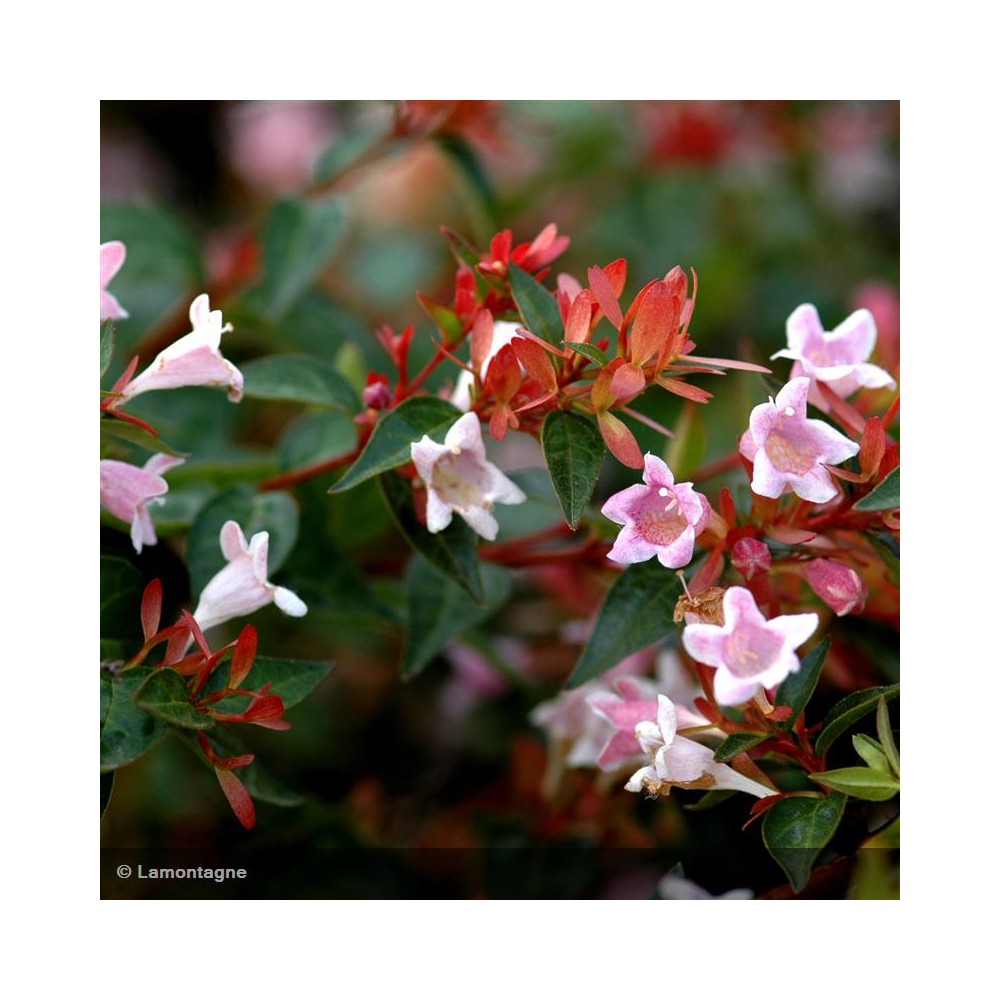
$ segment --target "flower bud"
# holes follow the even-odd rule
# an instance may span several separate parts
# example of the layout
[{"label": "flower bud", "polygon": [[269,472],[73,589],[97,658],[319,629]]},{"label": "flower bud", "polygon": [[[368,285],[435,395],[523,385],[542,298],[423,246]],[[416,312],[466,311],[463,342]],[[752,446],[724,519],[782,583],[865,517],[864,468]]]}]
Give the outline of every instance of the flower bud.
[{"label": "flower bud", "polygon": [[731,559],[732,564],[748,582],[755,576],[767,572],[771,566],[771,557],[770,552],[766,544],[757,539],[746,537],[740,539],[734,544]]},{"label": "flower bud", "polygon": [[860,612],[864,607],[867,597],[867,590],[864,583],[855,571],[836,561],[824,559],[814,559],[805,566],[805,576],[811,588],[839,617],[852,612]]}]

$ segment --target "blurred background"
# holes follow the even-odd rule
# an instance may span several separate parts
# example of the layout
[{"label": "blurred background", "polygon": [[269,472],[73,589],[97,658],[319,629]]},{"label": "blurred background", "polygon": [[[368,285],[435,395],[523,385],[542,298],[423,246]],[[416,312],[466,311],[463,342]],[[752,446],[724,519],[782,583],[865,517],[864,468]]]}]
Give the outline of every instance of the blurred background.
[{"label": "blurred background", "polygon": [[[899,107],[897,102],[109,102],[101,110],[101,240],[124,240],[129,256],[110,288],[131,315],[116,326],[117,352],[105,388],[136,351],[146,360],[181,333],[190,299],[205,289],[235,328],[222,347],[236,365],[273,353],[305,353],[331,362],[360,389],[369,370],[392,373],[374,330],[416,324],[413,371],[433,352],[432,329],[414,293],[450,303],[456,267],[440,228],[452,229],[482,250],[501,228],[523,243],[553,221],[573,242],[552,269],[585,280],[587,267],[625,257],[629,265],[625,299],[678,263],[698,273],[698,300],[690,332],[700,354],[764,362],[785,343],[784,320],[801,302],[814,302],[828,330],[861,305],[873,310],[881,334],[874,363],[899,371]],[[674,864],[713,894],[741,886],[763,894],[784,881],[753,828],[741,833],[748,805],[736,799],[702,810],[693,792],[647,802],[594,770],[568,769],[529,714],[559,692],[610,578],[605,566],[540,566],[513,572],[509,601],[447,645],[414,681],[400,682],[403,552],[374,485],[331,497],[331,475],[294,487],[294,526],[277,578],[310,604],[310,615],[292,624],[271,608],[254,615],[264,653],[337,662],[317,692],[289,712],[290,732],[251,732],[247,738],[294,806],[258,803],[258,827],[248,834],[236,823],[213,778],[184,746],[167,740],[120,773],[101,829],[105,847],[253,852],[271,860],[270,896],[419,897],[439,895],[649,897]],[[182,540],[199,514],[231,489],[340,454],[353,443],[354,427],[346,415],[248,399],[233,407],[221,393],[195,389],[145,395],[131,408],[192,459],[170,476],[169,502],[154,513],[162,543],[135,556],[120,525],[102,523],[102,550],[131,559],[147,579],[160,576],[175,610],[191,601]],[[641,446],[667,455],[680,480],[732,452],[750,411],[769,391],[759,377],[737,372],[706,385],[717,397],[701,409],[661,392],[645,394],[640,409],[683,434],[676,445],[636,427]],[[281,297],[267,285],[269,239],[278,203],[333,198],[339,210],[326,264],[310,286]],[[898,618],[874,596],[872,615],[840,629],[818,698],[832,701],[854,685],[898,680]],[[514,432],[500,454],[529,492],[530,503],[501,511],[501,541],[556,522],[559,513],[533,440]],[[628,471],[607,461],[597,499],[631,482]]]}]

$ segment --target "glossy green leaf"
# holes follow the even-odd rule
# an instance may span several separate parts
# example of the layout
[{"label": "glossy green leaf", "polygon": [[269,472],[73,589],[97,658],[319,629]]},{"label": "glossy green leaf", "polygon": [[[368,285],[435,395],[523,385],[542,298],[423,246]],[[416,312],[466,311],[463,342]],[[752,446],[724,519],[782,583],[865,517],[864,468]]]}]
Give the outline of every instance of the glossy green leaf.
[{"label": "glossy green leaf", "polygon": [[298,508],[290,494],[278,491],[259,493],[250,485],[244,484],[221,493],[199,512],[191,526],[187,557],[193,595],[198,595],[209,581],[226,563],[219,544],[220,531],[226,521],[233,520],[239,523],[248,542],[256,532],[265,531],[269,533],[268,558],[268,579],[271,580],[294,546],[298,535]]},{"label": "glossy green leaf", "polygon": [[415,676],[435,657],[454,636],[481,623],[505,604],[511,593],[510,574],[502,568],[488,564],[481,567],[485,599],[482,604],[474,601],[467,592],[418,555],[412,559],[407,576],[408,631],[402,671],[403,679],[409,679]]},{"label": "glossy green leaf", "polygon": [[682,591],[679,579],[675,573],[661,565],[655,558],[646,562],[630,565],[617,579],[606,597],[589,640],[565,687],[572,688],[599,676],[619,663],[626,657],[674,631],[673,610]]},{"label": "glossy green leaf", "polygon": [[877,732],[881,746],[885,754],[891,770],[898,778],[900,774],[900,764],[899,753],[890,722],[887,703],[884,698],[880,698],[877,707]]},{"label": "glossy green leaf", "polygon": [[525,326],[528,330],[552,344],[559,344],[563,341],[564,329],[557,302],[553,294],[526,272],[511,262],[509,272],[512,293]]},{"label": "glossy green leaf", "polygon": [[[270,685],[268,693],[281,697],[286,710],[302,702],[333,670],[333,661],[308,661],[257,655],[252,668],[240,685],[245,690],[258,691],[265,685]],[[215,671],[205,689],[208,694],[218,691],[228,684],[229,670],[228,661]]]},{"label": "glossy green leaf", "polygon": [[824,772],[809,774],[812,780],[836,791],[867,801],[885,801],[892,798],[899,793],[899,782],[890,775],[881,773],[869,767],[858,766],[842,768]]},{"label": "glossy green leaf", "polygon": [[135,697],[136,704],[165,722],[182,728],[199,730],[211,728],[214,723],[208,716],[200,712],[191,704],[189,690],[182,676],[170,668],[161,668],[153,671],[137,691]]},{"label": "glossy green leaf", "polygon": [[152,668],[137,667],[116,676],[104,671],[100,675],[101,695],[101,733],[100,738],[101,772],[110,771],[129,763],[146,753],[164,734],[167,725],[135,703],[134,695],[152,672]]},{"label": "glossy green leaf", "polygon": [[121,444],[140,447],[151,451],[178,457],[185,457],[185,453],[179,451],[169,445],[160,436],[155,436],[138,426],[116,418],[101,417],[100,430],[102,442],[102,456],[107,447],[114,447]]},{"label": "glossy green leaf", "polygon": [[579,414],[562,410],[555,410],[546,417],[541,431],[541,444],[555,491],[569,526],[575,529],[592,497],[606,450],[602,436],[593,421]]},{"label": "glossy green leaf", "polygon": [[851,739],[855,750],[868,767],[884,776],[891,776],[891,770],[887,756],[881,746],[869,736],[862,734],[854,734]]},{"label": "glossy green leaf", "polygon": [[353,414],[361,411],[360,401],[353,388],[342,375],[331,366],[316,358],[304,355],[274,355],[246,363],[241,368],[244,378],[244,395],[254,398],[287,401],[332,408]]},{"label": "glossy green leaf", "polygon": [[800,892],[808,883],[813,863],[834,834],[842,818],[847,798],[835,792],[827,796],[797,795],[784,798],[769,809],[763,820],[762,833],[764,843],[771,855],[787,875],[795,892]]},{"label": "glossy green leaf", "polygon": [[332,200],[299,201],[291,198],[276,202],[271,211],[263,235],[263,258],[265,274],[259,293],[267,315],[272,318],[281,316],[312,283],[332,255],[344,231],[343,213],[339,204]]},{"label": "glossy green leaf", "polygon": [[101,326],[100,349],[100,358],[101,366],[100,373],[103,378],[109,366],[114,352],[114,325],[113,321],[109,319],[102,322]]},{"label": "glossy green leaf", "polygon": [[100,785],[101,817],[105,814],[112,795],[114,784],[114,772],[106,772],[100,774]]},{"label": "glossy green leaf", "polygon": [[869,493],[854,505],[854,509],[864,511],[892,510],[900,507],[900,467],[897,466]]},{"label": "glossy green leaf", "polygon": [[834,741],[853,724],[870,712],[876,709],[880,698],[892,699],[899,695],[900,685],[875,687],[852,693],[839,701],[831,708],[824,720],[823,727],[815,743],[815,751],[821,755],[825,754]]},{"label": "glossy green leaf", "polygon": [[462,519],[454,517],[451,524],[441,532],[431,533],[418,520],[413,503],[411,487],[407,481],[393,473],[385,473],[379,477],[379,484],[387,505],[398,528],[416,552],[461,586],[476,603],[485,599],[481,575],[477,535]]},{"label": "glossy green leaf", "polygon": [[787,706],[792,709],[792,714],[784,723],[785,729],[791,729],[796,719],[801,715],[812,696],[822,671],[823,664],[831,644],[831,636],[827,636],[801,659],[799,670],[789,675],[780,685],[775,696],[775,704]]},{"label": "glossy green leaf", "polygon": [[584,356],[601,367],[603,367],[608,363],[608,359],[603,351],[594,344],[571,341],[562,341],[562,346],[570,349],[579,354]]},{"label": "glossy green leaf", "polygon": [[768,738],[769,733],[751,732],[742,732],[728,735],[715,751],[714,760],[721,762],[728,762],[742,753],[756,746]]},{"label": "glossy green leaf", "polygon": [[108,659],[125,659],[139,649],[143,642],[140,618],[140,605],[144,584],[142,576],[132,564],[121,558],[102,555],[100,559],[100,623],[101,657]]},{"label": "glossy green leaf", "polygon": [[421,396],[405,400],[381,418],[360,456],[339,481],[329,491],[333,493],[343,492],[372,477],[388,471],[411,461],[411,445],[422,439],[425,434],[436,440],[441,440],[448,429],[462,416],[462,412],[445,400],[431,396]]}]

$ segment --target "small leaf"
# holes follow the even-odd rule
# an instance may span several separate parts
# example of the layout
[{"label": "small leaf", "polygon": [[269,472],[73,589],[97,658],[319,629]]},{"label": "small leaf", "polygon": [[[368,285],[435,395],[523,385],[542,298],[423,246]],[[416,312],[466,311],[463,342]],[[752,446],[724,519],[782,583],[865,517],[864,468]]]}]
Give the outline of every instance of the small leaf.
[{"label": "small leaf", "polygon": [[510,574],[496,565],[484,565],[482,571],[485,601],[478,604],[460,587],[419,556],[415,556],[411,562],[407,579],[408,632],[402,672],[403,679],[410,679],[418,674],[444,647],[452,637],[481,623],[506,603],[511,591]]},{"label": "small leaf", "polygon": [[135,696],[136,704],[169,724],[187,729],[207,729],[213,726],[213,720],[196,709],[191,703],[188,688],[182,676],[170,668],[161,668],[153,671],[138,690]]},{"label": "small leaf", "polygon": [[824,755],[834,741],[854,723],[876,708],[880,699],[884,696],[887,700],[899,696],[900,684],[888,686],[875,687],[852,693],[839,701],[831,708],[824,720],[823,727],[815,743],[816,754]]},{"label": "small leaf", "polygon": [[431,534],[418,520],[413,503],[411,486],[403,479],[392,473],[385,473],[378,480],[386,503],[399,530],[414,549],[447,576],[463,587],[476,602],[484,601],[484,592],[481,578],[477,536],[466,523],[456,516],[444,531]]},{"label": "small leaf", "polygon": [[602,436],[593,422],[579,414],[556,409],[546,417],[541,431],[541,444],[555,491],[569,526],[575,529],[592,497],[606,450]]},{"label": "small leaf", "polygon": [[871,492],[854,504],[854,509],[864,511],[892,510],[900,507],[900,469],[897,465]]},{"label": "small leaf", "polygon": [[142,576],[132,564],[121,558],[102,555],[100,559],[100,625],[101,655],[105,658],[125,658],[140,648],[142,644],[140,613],[143,584]]},{"label": "small leaf", "polygon": [[213,576],[227,564],[219,543],[220,529],[230,519],[239,524],[248,541],[259,531],[268,531],[268,578],[272,579],[293,548],[298,536],[298,509],[294,500],[289,494],[279,491],[259,493],[249,484],[243,484],[217,495],[199,512],[192,524],[188,541],[187,560],[190,573],[192,595],[198,595]]},{"label": "small leaf", "polygon": [[887,704],[885,698],[880,698],[877,709],[877,731],[881,746],[885,754],[892,772],[898,777],[900,773],[900,761],[898,748],[891,727]]},{"label": "small leaf", "polygon": [[881,746],[869,736],[862,734],[855,734],[852,738],[852,744],[859,755],[871,769],[884,776],[889,776],[891,771],[887,757]]},{"label": "small leaf", "polygon": [[831,644],[831,637],[827,636],[801,659],[799,670],[789,675],[780,685],[775,696],[775,704],[789,706],[792,710],[792,714],[784,723],[785,729],[791,729],[796,719],[802,714],[812,695],[822,671],[823,664]]},{"label": "small leaf", "polygon": [[672,619],[674,607],[682,591],[678,576],[661,565],[655,558],[646,562],[630,565],[617,579],[607,595],[585,649],[566,683],[566,688],[573,688],[606,672],[631,654],[662,638],[675,629]]},{"label": "small leaf", "polygon": [[284,472],[316,464],[350,452],[356,447],[357,429],[350,417],[340,412],[321,412],[290,424],[282,434],[275,447],[275,453],[279,468]]},{"label": "small leaf", "polygon": [[836,830],[843,815],[847,798],[836,792],[824,797],[805,795],[789,796],[776,803],[765,815],[762,828],[763,841],[769,852],[789,878],[793,889],[797,894],[807,885],[813,864]]},{"label": "small leaf", "polygon": [[562,346],[570,349],[586,357],[601,367],[605,367],[608,363],[608,359],[604,351],[592,344],[572,341],[562,341]]},{"label": "small leaf", "polygon": [[894,797],[900,790],[898,781],[887,774],[882,774],[868,767],[858,767],[841,768],[825,772],[809,774],[812,780],[836,791],[867,801],[885,801]]},{"label": "small leaf", "polygon": [[101,369],[99,374],[103,377],[109,367],[114,351],[114,323],[111,319],[104,321],[101,325],[100,356]]},{"label": "small leaf", "polygon": [[721,762],[728,762],[740,754],[759,744],[768,738],[769,733],[753,732],[741,732],[728,735],[715,751],[714,760]]},{"label": "small leaf", "polygon": [[381,418],[360,456],[329,492],[338,493],[345,491],[374,476],[381,474],[411,461],[411,445],[419,441],[426,434],[433,438],[443,437],[448,429],[463,413],[445,400],[430,396],[420,396],[405,400]]},{"label": "small leaf", "polygon": [[509,267],[509,273],[512,293],[526,328],[554,345],[562,342],[564,331],[557,301],[551,293],[530,275],[512,262]]},{"label": "small leaf", "polygon": [[133,696],[151,673],[152,668],[137,667],[116,676],[101,672],[101,731],[100,740],[101,772],[110,771],[129,763],[146,753],[163,735],[166,730],[165,724],[136,704]]},{"label": "small leaf", "polygon": [[353,388],[341,374],[316,358],[304,355],[274,355],[255,360],[241,366],[244,382],[244,395],[253,398],[288,401],[331,408],[351,414],[359,412],[361,408],[360,401]]},{"label": "small leaf", "polygon": [[282,316],[318,275],[334,251],[344,231],[343,213],[338,203],[331,200],[300,201],[286,198],[274,205],[268,218],[263,236],[264,279],[258,291],[266,313],[272,319]]}]

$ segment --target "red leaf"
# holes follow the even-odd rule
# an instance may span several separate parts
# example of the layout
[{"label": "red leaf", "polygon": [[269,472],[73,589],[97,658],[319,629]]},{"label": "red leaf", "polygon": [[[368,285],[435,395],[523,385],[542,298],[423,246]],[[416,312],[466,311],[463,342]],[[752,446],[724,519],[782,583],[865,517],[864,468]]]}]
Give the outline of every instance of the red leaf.
[{"label": "red leaf", "polygon": [[706,403],[714,395],[699,387],[694,386],[675,378],[659,376],[656,380],[657,384],[668,391],[698,403]]},{"label": "red leaf", "polygon": [[584,289],[573,299],[565,324],[565,340],[578,343],[588,343],[591,333],[591,311],[592,297],[589,291]]},{"label": "red leaf", "polygon": [[591,292],[596,299],[603,313],[614,326],[616,330],[620,330],[623,320],[620,305],[604,270],[599,267],[593,266],[588,269],[588,278]]},{"label": "red leaf", "polygon": [[154,636],[158,630],[162,607],[162,600],[163,588],[159,579],[153,579],[144,590],[141,603],[141,619],[144,638],[147,643]]},{"label": "red leaf", "polygon": [[662,282],[655,282],[649,287],[638,308],[629,336],[629,355],[631,360],[640,366],[645,364],[654,357],[662,357],[677,331],[679,316],[678,301]]},{"label": "red leaf", "polygon": [[510,344],[519,362],[523,365],[529,376],[535,380],[548,392],[555,392],[558,388],[555,371],[551,361],[545,350],[536,343],[523,338],[516,338]]},{"label": "red leaf", "polygon": [[255,627],[249,624],[242,629],[236,642],[230,666],[229,688],[239,687],[252,668],[257,649],[257,633]]},{"label": "red leaf", "polygon": [[625,424],[612,414],[606,411],[597,413],[599,428],[606,444],[614,456],[625,465],[632,468],[642,468],[644,463],[642,453],[634,436]]},{"label": "red leaf", "polygon": [[218,768],[215,768],[215,773],[221,787],[234,813],[241,824],[248,830],[253,828],[255,824],[255,808],[252,800],[244,785],[231,771]]},{"label": "red leaf", "polygon": [[646,377],[641,368],[634,364],[625,363],[617,367],[613,374],[611,382],[611,390],[616,402],[627,402],[646,388]]}]

